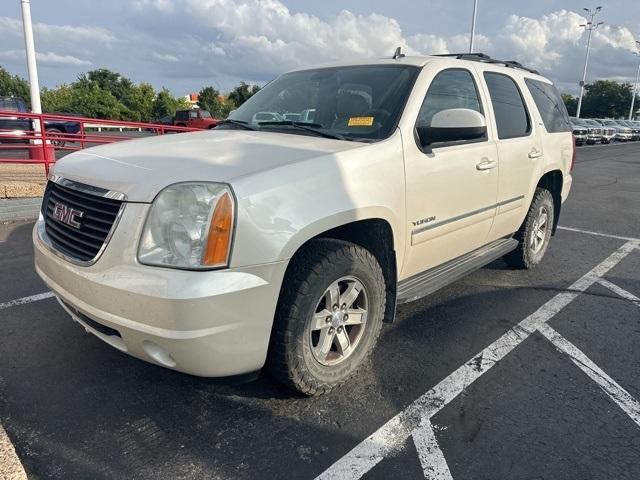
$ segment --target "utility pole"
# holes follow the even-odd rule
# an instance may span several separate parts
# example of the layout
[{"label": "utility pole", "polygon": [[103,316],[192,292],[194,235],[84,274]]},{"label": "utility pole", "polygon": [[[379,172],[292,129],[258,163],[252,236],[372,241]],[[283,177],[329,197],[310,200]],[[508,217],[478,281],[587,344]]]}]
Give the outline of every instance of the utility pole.
[{"label": "utility pole", "polygon": [[21,0],[25,44],[29,81],[30,85],[31,105],[31,109],[33,113],[41,114],[40,90],[39,85],[35,51],[30,6],[30,0]]},{"label": "utility pole", "polygon": [[474,47],[474,42],[476,23],[477,10],[478,4],[478,0],[474,0],[474,3],[472,21],[470,39],[469,53],[473,53]]},{"label": "utility pole", "polygon": [[[640,76],[640,60],[639,62],[636,77],[634,85],[630,110],[629,115],[629,120],[633,120],[634,108],[635,100],[638,88],[638,84]],[[639,57],[640,57],[640,41],[636,41],[637,52],[633,53]]]},{"label": "utility pole", "polygon": [[586,24],[581,24],[580,26],[585,28],[588,33],[587,47],[582,79],[579,85],[581,87],[577,109],[576,117],[580,119],[580,115],[583,97],[587,71],[590,49],[591,39],[593,30],[595,30],[605,22],[594,23],[595,16],[601,11],[602,7],[598,6],[594,11],[588,8],[583,8],[587,13],[589,20]]}]

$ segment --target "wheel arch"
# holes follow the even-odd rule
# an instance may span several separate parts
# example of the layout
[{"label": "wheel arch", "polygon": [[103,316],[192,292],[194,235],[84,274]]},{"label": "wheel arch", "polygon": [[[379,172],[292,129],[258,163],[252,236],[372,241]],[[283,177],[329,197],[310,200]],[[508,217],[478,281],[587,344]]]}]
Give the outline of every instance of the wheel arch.
[{"label": "wheel arch", "polygon": [[555,214],[552,234],[555,234],[557,229],[562,205],[561,195],[563,186],[563,174],[561,170],[557,169],[555,170],[550,170],[543,175],[538,182],[536,188],[543,188],[549,191],[553,197]]},{"label": "wheel arch", "polygon": [[391,322],[395,319],[396,301],[398,260],[396,250],[397,242],[391,222],[387,218],[375,217],[357,219],[338,224],[315,232],[303,241],[298,243],[289,262],[290,266],[296,259],[296,254],[301,251],[304,246],[316,239],[332,239],[350,242],[360,246],[371,252],[377,260],[382,269],[385,281],[386,291],[386,304],[384,318],[384,322]]}]

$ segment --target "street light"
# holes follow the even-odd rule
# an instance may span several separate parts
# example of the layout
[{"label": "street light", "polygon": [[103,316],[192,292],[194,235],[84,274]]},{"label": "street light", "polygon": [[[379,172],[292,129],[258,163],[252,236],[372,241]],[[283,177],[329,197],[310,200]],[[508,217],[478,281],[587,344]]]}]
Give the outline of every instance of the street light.
[{"label": "street light", "polygon": [[[25,46],[30,87],[31,105],[31,111],[38,114],[42,113],[41,108],[40,95],[36,59],[30,8],[30,0],[21,0],[23,23]],[[35,122],[37,131],[39,131],[39,122]]]},{"label": "street light", "polygon": [[588,8],[583,8],[587,12],[587,16],[591,19],[585,24],[581,24],[580,26],[585,28],[588,33],[587,47],[582,80],[580,84],[581,89],[577,108],[576,117],[580,119],[580,115],[583,97],[588,64],[592,32],[605,22],[594,23],[595,16],[601,11],[602,7],[598,6],[594,11]]},{"label": "street light", "polygon": [[[640,75],[640,63],[639,61],[633,92],[630,110],[629,116],[629,120],[633,120],[634,106],[636,94],[638,87],[638,83]],[[640,41],[636,41],[636,44],[637,52],[634,52],[634,54],[639,56],[640,58]]]},{"label": "street light", "polygon": [[474,0],[474,3],[472,19],[471,31],[470,38],[469,53],[473,53],[474,47],[475,28],[476,26],[476,19],[478,3],[478,0]]}]

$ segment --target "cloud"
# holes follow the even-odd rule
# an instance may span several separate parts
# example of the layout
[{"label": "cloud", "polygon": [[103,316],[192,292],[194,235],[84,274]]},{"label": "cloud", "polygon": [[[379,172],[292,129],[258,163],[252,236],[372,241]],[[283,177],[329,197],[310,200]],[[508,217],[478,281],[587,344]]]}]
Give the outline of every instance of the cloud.
[{"label": "cloud", "polygon": [[[51,66],[87,66],[92,65],[92,62],[69,55],[60,55],[50,51],[48,52],[36,52],[36,59],[39,64]],[[17,61],[26,61],[26,55],[25,50],[7,50],[9,51],[0,52],[0,60]]]},{"label": "cloud", "polygon": [[165,62],[173,62],[171,63],[179,62],[179,58],[177,56],[169,54],[161,54],[157,52],[153,52],[153,58],[160,61]]},{"label": "cloud", "polygon": [[[141,0],[135,3],[141,13],[175,17],[175,12],[180,12],[189,26],[189,36],[173,37],[171,55],[180,58],[180,70],[185,73],[199,68],[203,75],[217,75],[222,71],[228,75],[246,79],[265,80],[294,67],[341,59],[389,57],[398,45],[410,54],[424,54],[462,52],[468,50],[469,34],[455,33],[447,36],[424,33],[406,35],[396,19],[375,13],[360,15],[344,10],[327,19],[304,13],[294,13],[279,0],[176,0],[169,4],[163,0]],[[491,32],[475,36],[475,50],[485,52],[497,58],[516,60],[539,70],[567,86],[577,84],[584,56],[586,33],[579,25],[587,21],[581,14],[566,10],[560,10],[535,18],[513,15]],[[593,78],[616,76],[627,78],[631,73],[622,71],[630,61],[628,56],[634,47],[633,35],[627,28],[605,25],[593,34],[591,71]]]},{"label": "cloud", "polygon": [[[110,44],[116,41],[116,37],[107,29],[101,27],[87,26],[56,25],[41,23],[33,24],[34,35],[36,39],[47,43],[53,41],[58,43],[70,41],[78,45],[87,42],[98,43],[102,45],[106,44]],[[22,38],[23,32],[22,21],[18,19],[7,17],[0,17],[0,36],[8,35]]]}]

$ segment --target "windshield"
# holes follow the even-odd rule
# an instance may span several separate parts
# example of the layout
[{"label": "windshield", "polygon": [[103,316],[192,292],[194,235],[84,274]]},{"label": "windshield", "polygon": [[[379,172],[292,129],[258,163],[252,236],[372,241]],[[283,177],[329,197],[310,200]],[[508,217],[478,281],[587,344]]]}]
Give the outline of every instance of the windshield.
[{"label": "windshield", "polygon": [[[229,116],[232,121],[244,123],[262,131],[273,130],[289,133],[313,135],[315,131],[324,135],[347,140],[372,141],[387,138],[396,127],[406,101],[418,71],[417,67],[402,65],[369,65],[326,68],[288,73],[271,82]],[[218,128],[236,128],[231,122]]]},{"label": "windshield", "polygon": [[200,116],[203,118],[211,118],[211,115],[209,111],[205,110],[200,110]]}]

